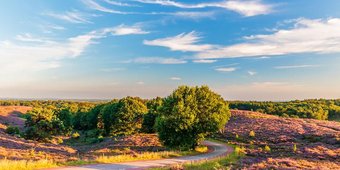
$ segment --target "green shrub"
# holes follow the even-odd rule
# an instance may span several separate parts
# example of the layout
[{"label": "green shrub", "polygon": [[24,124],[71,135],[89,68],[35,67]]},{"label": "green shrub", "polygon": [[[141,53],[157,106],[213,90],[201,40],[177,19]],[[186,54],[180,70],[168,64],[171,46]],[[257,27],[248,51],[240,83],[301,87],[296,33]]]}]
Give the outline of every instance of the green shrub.
[{"label": "green shrub", "polygon": [[139,132],[142,126],[143,115],[148,111],[142,100],[139,98],[127,97],[122,99],[121,99],[117,102],[111,103],[107,105],[104,106],[102,111],[104,127],[106,136],[107,135],[114,135],[112,136],[121,135],[127,135]]},{"label": "green shrub", "polygon": [[5,131],[7,133],[11,135],[19,135],[20,133],[20,131],[18,127],[14,126],[8,126]]}]

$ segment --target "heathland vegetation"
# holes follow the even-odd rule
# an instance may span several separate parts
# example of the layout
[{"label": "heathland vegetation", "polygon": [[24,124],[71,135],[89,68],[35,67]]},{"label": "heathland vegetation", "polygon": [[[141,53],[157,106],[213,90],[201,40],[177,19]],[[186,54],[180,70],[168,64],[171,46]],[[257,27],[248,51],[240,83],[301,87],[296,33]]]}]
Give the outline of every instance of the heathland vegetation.
[{"label": "heathland vegetation", "polygon": [[[340,127],[338,122],[313,120],[311,119],[328,120],[340,120],[340,100],[326,100],[322,99],[284,102],[262,102],[226,101],[219,95],[210,90],[207,86],[197,87],[181,86],[166,98],[143,99],[136,97],[128,97],[106,101],[73,101],[51,100],[1,100],[0,105],[23,108],[26,114],[0,115],[0,158],[5,158],[0,163],[11,167],[11,159],[31,161],[26,165],[37,166],[30,160],[48,160],[44,162],[40,161],[42,167],[57,166],[59,162],[69,162],[65,165],[96,163],[120,162],[126,160],[135,160],[156,159],[193,154],[208,150],[198,145],[207,137],[221,140],[235,146],[235,152],[224,159],[204,164],[183,166],[185,169],[216,168],[220,169],[249,167],[254,168],[277,168],[277,164],[284,166],[285,160],[293,160],[290,158],[297,158],[306,162],[313,162],[316,167],[326,165],[334,167],[340,167],[337,163],[330,162],[338,159],[339,151]],[[302,165],[298,162],[294,162],[286,167],[305,168],[309,165]],[[318,164],[319,158],[313,159],[308,158],[315,155],[330,161],[324,161]],[[17,153],[21,146],[27,152]],[[255,112],[247,112],[240,110],[247,110]],[[256,112],[266,113],[271,115],[261,114]],[[25,161],[18,162],[24,165]]]}]

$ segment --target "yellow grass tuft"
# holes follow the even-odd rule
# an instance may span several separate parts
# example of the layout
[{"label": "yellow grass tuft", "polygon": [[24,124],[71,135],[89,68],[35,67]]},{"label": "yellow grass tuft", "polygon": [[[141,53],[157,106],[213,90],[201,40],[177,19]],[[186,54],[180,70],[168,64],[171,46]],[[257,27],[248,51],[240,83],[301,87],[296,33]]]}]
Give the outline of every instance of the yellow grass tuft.
[{"label": "yellow grass tuft", "polygon": [[99,163],[114,163],[131,161],[144,160],[154,160],[158,159],[167,158],[173,157],[182,156],[181,153],[173,151],[166,151],[162,152],[145,152],[140,154],[130,155],[126,155],[108,156],[101,156],[97,157],[95,161]]}]

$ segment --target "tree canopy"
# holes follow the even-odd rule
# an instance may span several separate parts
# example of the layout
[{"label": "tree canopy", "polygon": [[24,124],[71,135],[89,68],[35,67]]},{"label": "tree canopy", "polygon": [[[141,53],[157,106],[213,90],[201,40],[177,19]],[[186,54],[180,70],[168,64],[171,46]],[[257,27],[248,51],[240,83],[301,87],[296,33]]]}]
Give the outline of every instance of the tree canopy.
[{"label": "tree canopy", "polygon": [[190,149],[196,146],[209,134],[222,129],[229,119],[230,113],[228,106],[221,96],[211,91],[207,86],[197,87],[181,86],[169,96],[164,99],[164,102],[160,109],[160,115],[157,119],[156,125],[160,140],[162,141],[165,146],[176,148]]}]

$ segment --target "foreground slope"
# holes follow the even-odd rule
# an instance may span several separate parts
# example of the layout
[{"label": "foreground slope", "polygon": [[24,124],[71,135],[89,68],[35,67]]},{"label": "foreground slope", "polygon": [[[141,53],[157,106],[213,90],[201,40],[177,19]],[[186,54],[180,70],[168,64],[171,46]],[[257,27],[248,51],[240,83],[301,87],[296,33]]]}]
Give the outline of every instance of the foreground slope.
[{"label": "foreground slope", "polygon": [[[268,169],[266,168],[319,169],[340,169],[340,123],[337,122],[306,119],[284,118],[255,112],[233,110],[231,119],[226,126],[223,138],[228,140],[232,143],[246,147],[246,157],[242,159],[239,166],[249,168],[261,169],[262,168]],[[255,136],[250,134],[251,130],[255,132]]]}]

